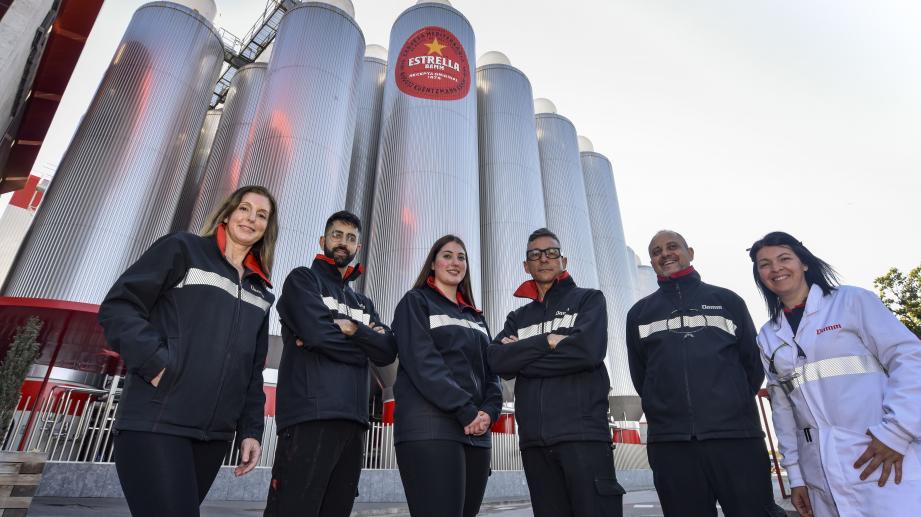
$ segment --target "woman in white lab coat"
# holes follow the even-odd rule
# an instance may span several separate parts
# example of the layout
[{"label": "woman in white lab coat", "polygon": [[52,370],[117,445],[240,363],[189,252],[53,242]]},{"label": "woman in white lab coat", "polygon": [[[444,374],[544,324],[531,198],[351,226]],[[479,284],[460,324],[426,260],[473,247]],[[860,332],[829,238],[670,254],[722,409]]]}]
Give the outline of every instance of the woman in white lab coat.
[{"label": "woman in white lab coat", "polygon": [[838,286],[834,270],[789,234],[772,231],[750,248],[754,277],[766,301],[771,318],[762,328],[758,337],[773,409],[773,421],[791,486],[794,506],[803,517],[907,517],[921,514],[921,343],[870,291],[850,286]]}]

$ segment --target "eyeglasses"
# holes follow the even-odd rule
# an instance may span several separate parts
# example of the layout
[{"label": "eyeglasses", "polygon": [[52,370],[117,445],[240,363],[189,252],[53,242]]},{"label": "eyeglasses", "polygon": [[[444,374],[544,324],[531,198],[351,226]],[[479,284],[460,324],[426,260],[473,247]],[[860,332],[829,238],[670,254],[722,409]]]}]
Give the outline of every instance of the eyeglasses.
[{"label": "eyeglasses", "polygon": [[561,251],[559,247],[551,247],[553,248],[539,249],[531,249],[526,251],[526,257],[528,261],[537,261],[541,259],[541,256],[546,256],[547,259],[551,260],[560,258],[561,254]]}]

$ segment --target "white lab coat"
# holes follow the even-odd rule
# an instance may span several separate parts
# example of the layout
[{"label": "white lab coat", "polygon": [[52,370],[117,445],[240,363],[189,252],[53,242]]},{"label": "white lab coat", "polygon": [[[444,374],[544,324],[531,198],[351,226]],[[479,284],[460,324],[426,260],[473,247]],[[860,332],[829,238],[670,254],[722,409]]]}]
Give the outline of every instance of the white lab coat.
[{"label": "white lab coat", "polygon": [[[825,297],[818,286],[812,285],[796,337],[785,318],[767,323],[762,327],[757,340],[762,353],[773,410],[773,421],[791,486],[807,486],[816,517],[921,517],[921,345],[921,341],[905,328],[872,292],[844,285]],[[894,485],[894,469],[885,487],[876,486],[883,469],[879,468],[864,482],[858,478],[863,469],[854,469],[853,464],[871,441],[868,431],[891,448],[904,454],[902,483]],[[775,372],[770,370],[772,356]]]}]

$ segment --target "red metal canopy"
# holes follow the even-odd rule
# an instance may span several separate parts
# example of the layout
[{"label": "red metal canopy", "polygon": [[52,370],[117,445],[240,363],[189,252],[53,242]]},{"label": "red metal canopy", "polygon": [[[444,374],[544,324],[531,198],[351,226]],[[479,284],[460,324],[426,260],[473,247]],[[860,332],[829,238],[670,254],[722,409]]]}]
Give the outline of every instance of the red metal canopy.
[{"label": "red metal canopy", "polygon": [[119,356],[107,346],[102,329],[97,321],[98,305],[56,300],[13,297],[0,297],[0,357],[4,356],[18,327],[24,324],[33,315],[43,320],[43,326],[38,338],[41,348],[37,364],[89,372],[110,374],[123,373],[124,367]]},{"label": "red metal canopy", "polygon": [[57,17],[54,22],[32,84],[31,93],[25,103],[20,125],[6,163],[0,170],[0,193],[18,190],[25,185],[63,94],[104,0],[62,0]]}]

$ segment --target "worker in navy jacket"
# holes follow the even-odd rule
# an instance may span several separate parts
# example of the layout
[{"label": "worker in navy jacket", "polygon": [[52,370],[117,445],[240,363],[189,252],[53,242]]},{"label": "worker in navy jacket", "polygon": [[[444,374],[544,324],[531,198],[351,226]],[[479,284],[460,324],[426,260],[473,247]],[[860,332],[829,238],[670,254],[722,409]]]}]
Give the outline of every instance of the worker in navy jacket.
[{"label": "worker in navy jacket", "polygon": [[410,511],[413,516],[472,517],[478,513],[490,471],[491,424],[497,420],[501,407],[501,394],[498,377],[488,370],[485,355],[489,340],[489,333],[483,316],[473,303],[466,248],[459,237],[447,235],[435,242],[412,289],[401,300],[395,310],[393,326],[399,352],[399,366],[395,387],[395,439],[397,460]]},{"label": "worker in navy jacket", "polygon": [[275,201],[263,187],[243,187],[229,196],[211,216],[199,236],[183,232],[163,236],[117,279],[100,306],[99,319],[109,345],[122,356],[127,371],[114,426],[115,466],[130,510],[133,516],[198,515],[199,507],[215,478],[235,434],[239,443],[241,462],[234,473],[239,476],[251,471],[260,460],[265,398],[262,373],[267,355],[269,308],[274,300],[268,276],[278,227]]},{"label": "worker in navy jacket", "polygon": [[544,227],[530,234],[523,269],[533,277],[519,287],[514,296],[530,299],[530,303],[510,313],[502,330],[487,349],[490,368],[505,378],[515,378],[515,414],[519,427],[521,453],[535,517],[598,517],[621,516],[623,489],[616,480],[608,421],[609,378],[603,361],[607,346],[607,320],[605,299],[601,291],[578,287],[565,269],[566,265],[558,237]]},{"label": "worker in navy jacket", "polygon": [[666,516],[715,515],[717,501],[726,517],[775,515],[778,509],[774,503],[771,485],[769,460],[754,399],[764,379],[754,326],[744,301],[730,290],[704,283],[691,265],[695,253],[680,234],[665,229],[654,236],[649,245],[650,263],[658,275],[659,289],[636,303],[627,314],[627,342],[629,365],[634,386],[641,399],[648,425],[648,455],[663,512]]},{"label": "worker in navy jacket", "polygon": [[380,320],[370,299],[352,290],[349,284],[362,273],[362,266],[349,266],[360,249],[361,222],[356,215],[341,210],[329,217],[319,243],[324,252],[316,256],[310,268],[296,268],[287,276],[278,305],[284,346],[279,369],[276,415],[279,434],[265,516],[349,516],[356,496],[364,447],[364,435],[369,426],[370,360],[379,365],[391,364],[397,355],[392,333]]}]

